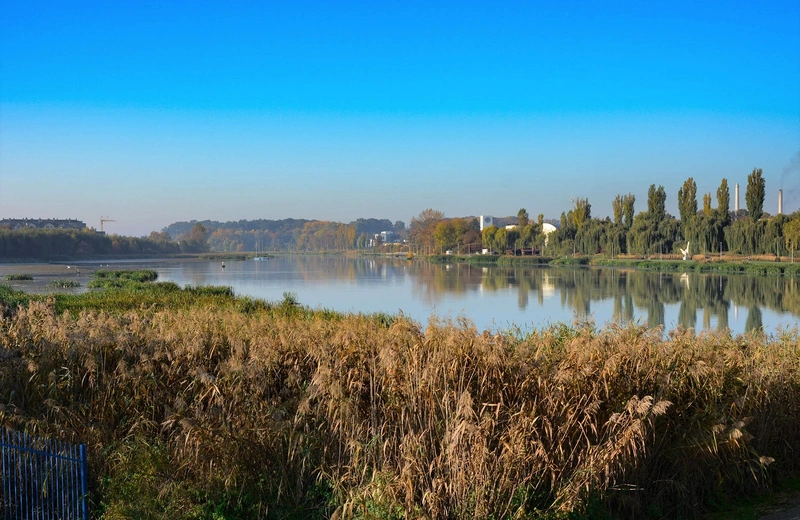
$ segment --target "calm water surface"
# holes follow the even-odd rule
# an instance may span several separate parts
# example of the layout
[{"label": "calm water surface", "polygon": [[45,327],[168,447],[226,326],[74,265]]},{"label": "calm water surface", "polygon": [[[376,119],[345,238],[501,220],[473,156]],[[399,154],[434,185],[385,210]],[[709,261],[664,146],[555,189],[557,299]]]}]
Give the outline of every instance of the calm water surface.
[{"label": "calm water surface", "polygon": [[159,271],[159,280],[176,282],[180,285],[229,285],[239,294],[275,301],[281,299],[284,292],[294,292],[304,305],[352,312],[401,312],[424,324],[431,315],[454,318],[465,316],[481,328],[507,328],[515,325],[525,329],[545,326],[551,323],[592,320],[600,326],[608,322],[635,322],[672,329],[678,326],[700,330],[728,328],[736,334],[762,326],[769,333],[797,326],[800,315],[800,281],[795,278],[735,276],[708,274],[655,273],[619,268],[483,268],[463,264],[439,265],[388,258],[349,258],[337,256],[283,256],[264,261],[226,261],[224,270],[219,262],[168,262],[149,266]]}]

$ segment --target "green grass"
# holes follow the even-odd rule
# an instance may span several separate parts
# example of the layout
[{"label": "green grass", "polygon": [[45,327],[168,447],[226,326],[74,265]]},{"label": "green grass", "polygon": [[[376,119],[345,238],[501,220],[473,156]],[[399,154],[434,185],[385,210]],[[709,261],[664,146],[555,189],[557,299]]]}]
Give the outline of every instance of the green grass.
[{"label": "green grass", "polygon": [[8,309],[12,310],[21,305],[27,305],[30,300],[29,295],[22,291],[16,290],[5,284],[0,284],[0,310],[4,305]]}]

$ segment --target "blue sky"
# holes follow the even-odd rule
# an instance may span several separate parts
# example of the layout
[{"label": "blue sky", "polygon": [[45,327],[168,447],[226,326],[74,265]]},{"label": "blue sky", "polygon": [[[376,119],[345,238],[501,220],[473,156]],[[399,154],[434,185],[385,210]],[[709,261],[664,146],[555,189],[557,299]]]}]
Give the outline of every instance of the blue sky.
[{"label": "blue sky", "polygon": [[800,149],[800,2],[393,2],[96,2],[28,2],[9,0],[0,7],[0,217],[73,217],[98,227],[101,214],[116,219],[109,231],[140,236],[179,220],[309,218],[344,221],[366,216],[406,221],[430,206],[448,215],[514,215],[520,207],[556,219],[574,197],[588,197],[595,217],[609,215],[615,194],[633,192],[643,211],[649,184],[665,185],[669,211],[676,213],[676,192],[689,175],[697,180],[699,194],[715,191],[723,177],[743,187],[752,168],[763,168],[767,184],[766,210],[775,213],[778,188],[784,188],[786,211],[800,208]]}]

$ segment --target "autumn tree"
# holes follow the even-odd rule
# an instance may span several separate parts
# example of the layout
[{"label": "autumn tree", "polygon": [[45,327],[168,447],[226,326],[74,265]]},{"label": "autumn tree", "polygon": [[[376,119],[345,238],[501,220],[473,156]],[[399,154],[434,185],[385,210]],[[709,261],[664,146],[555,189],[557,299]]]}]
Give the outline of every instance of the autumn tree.
[{"label": "autumn tree", "polygon": [[199,223],[195,223],[186,238],[181,244],[181,247],[184,252],[197,253],[207,252],[209,249],[208,240],[209,234],[206,227]]},{"label": "autumn tree", "polygon": [[444,218],[444,213],[440,211],[429,208],[424,210],[416,217],[412,217],[409,235],[412,242],[417,248],[432,250],[435,246],[434,232],[437,224]]},{"label": "autumn tree", "polygon": [[703,195],[703,213],[705,217],[710,217],[712,213],[712,197],[711,193],[707,193]]},{"label": "autumn tree", "polygon": [[758,221],[763,214],[763,207],[765,195],[765,180],[762,176],[762,169],[758,168],[754,168],[752,172],[748,177],[748,184],[746,190],[746,203],[750,217],[754,221]]}]

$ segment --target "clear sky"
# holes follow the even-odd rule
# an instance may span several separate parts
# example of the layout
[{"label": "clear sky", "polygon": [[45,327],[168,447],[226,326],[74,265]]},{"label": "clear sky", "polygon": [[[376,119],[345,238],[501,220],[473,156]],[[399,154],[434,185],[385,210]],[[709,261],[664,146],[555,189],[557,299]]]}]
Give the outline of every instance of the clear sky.
[{"label": "clear sky", "polygon": [[304,218],[344,221],[367,217],[406,221],[429,206],[448,215],[514,215],[520,207],[556,219],[575,197],[589,197],[594,217],[609,215],[615,194],[634,192],[637,212],[645,209],[647,186],[660,183],[668,191],[667,210],[676,215],[676,193],[687,176],[697,180],[699,203],[704,192],[715,192],[722,178],[741,185],[742,208],[747,175],[755,167],[763,168],[767,191],[765,210],[775,214],[778,188],[784,188],[786,213],[800,208],[800,3],[796,0],[756,2],[639,1],[623,2],[394,1],[68,2],[9,0],[0,3],[0,217],[78,218],[98,228],[101,214],[115,219],[107,231],[140,236],[179,220],[218,220]]}]

